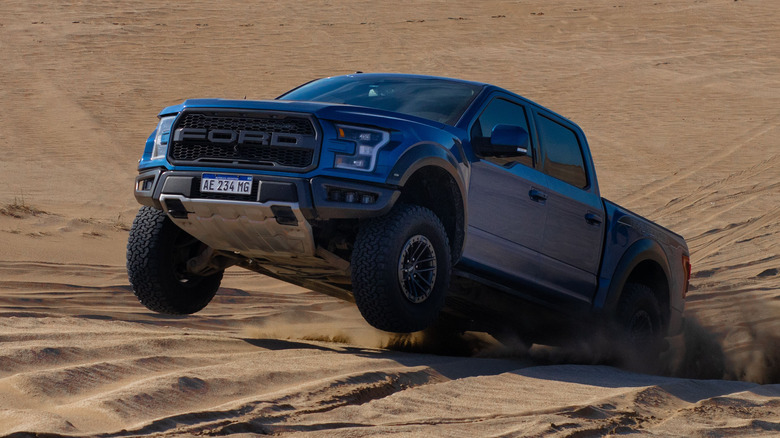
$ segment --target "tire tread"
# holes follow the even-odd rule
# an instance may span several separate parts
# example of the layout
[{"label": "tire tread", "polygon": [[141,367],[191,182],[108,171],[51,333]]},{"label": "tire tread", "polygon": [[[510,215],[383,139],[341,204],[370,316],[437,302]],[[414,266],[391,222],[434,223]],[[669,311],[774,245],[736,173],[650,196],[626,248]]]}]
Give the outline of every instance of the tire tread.
[{"label": "tire tread", "polygon": [[127,267],[128,277],[135,295],[144,306],[155,312],[174,315],[190,314],[199,311],[209,303],[218,289],[222,276],[222,272],[204,278],[197,288],[186,290],[180,285],[172,284],[169,274],[164,268],[169,261],[164,259],[168,255],[167,247],[170,243],[170,233],[185,232],[174,225],[163,211],[147,206],[142,206],[137,215],[130,230],[127,246]]},{"label": "tire tread", "polygon": [[445,254],[437,254],[437,266],[441,265],[443,269],[437,272],[436,287],[443,288],[446,293],[449,282],[450,265],[449,242],[445,229],[438,217],[430,210],[422,206],[401,204],[384,216],[367,221],[362,225],[357,237],[352,256],[352,274],[353,292],[356,303],[362,315],[371,325],[382,330],[399,333],[407,333],[421,330],[431,325],[435,320],[443,304],[445,293],[440,293],[431,297],[435,302],[426,305],[432,305],[435,311],[412,318],[397,309],[397,280],[387,273],[397,273],[397,261],[393,252],[397,237],[410,227],[421,222],[433,227],[444,240]]}]

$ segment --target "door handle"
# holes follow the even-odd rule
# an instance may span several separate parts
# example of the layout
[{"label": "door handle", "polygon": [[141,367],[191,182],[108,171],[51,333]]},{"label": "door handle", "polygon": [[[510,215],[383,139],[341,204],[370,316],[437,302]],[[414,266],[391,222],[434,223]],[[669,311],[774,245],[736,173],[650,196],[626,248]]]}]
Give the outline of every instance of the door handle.
[{"label": "door handle", "polygon": [[586,213],[585,218],[586,222],[590,225],[599,225],[602,223],[602,219],[599,215],[592,213]]},{"label": "door handle", "polygon": [[532,188],[529,192],[529,195],[530,199],[536,202],[544,203],[547,199],[547,194],[536,189]]}]

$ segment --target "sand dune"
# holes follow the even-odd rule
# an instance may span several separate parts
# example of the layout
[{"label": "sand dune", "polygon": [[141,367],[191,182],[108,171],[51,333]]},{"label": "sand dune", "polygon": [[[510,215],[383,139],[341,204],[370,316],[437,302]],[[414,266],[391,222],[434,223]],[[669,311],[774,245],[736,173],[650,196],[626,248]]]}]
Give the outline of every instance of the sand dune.
[{"label": "sand dune", "polygon": [[[121,268],[19,263],[2,263],[3,278],[21,278],[0,282],[3,348],[0,357],[0,422],[4,432],[39,431],[69,435],[109,434],[297,433],[342,434],[356,436],[433,434],[438,436],[603,434],[636,431],[661,434],[776,433],[780,400],[780,386],[733,381],[684,379],[636,374],[604,366],[582,365],[540,365],[528,357],[497,358],[436,356],[376,349],[388,340],[365,325],[352,307],[302,289],[296,291],[274,280],[263,279],[249,294],[243,289],[226,289],[207,310],[190,318],[152,315],[139,308],[125,284],[110,285],[111,280],[122,275]],[[24,281],[31,272],[60,270],[64,278],[75,269],[87,275],[81,285]],[[231,273],[231,282],[246,282],[242,272]],[[324,336],[340,336],[343,343],[322,342]],[[288,293],[271,292],[281,287]]]},{"label": "sand dune", "polygon": [[[594,436],[628,433],[668,436],[776,436],[780,431],[780,84],[780,12],[773,1],[673,0],[660,2],[596,1],[375,2],[352,0],[324,2],[133,2],[39,3],[5,0],[0,15],[0,281],[0,435],[48,434],[75,436],[258,434],[333,436]],[[446,355],[417,338],[397,339],[366,326],[353,305],[245,271],[230,269],[220,293],[203,312],[187,318],[148,313],[133,297],[123,266],[128,227],[138,208],[131,193],[137,158],[161,108],[189,97],[271,98],[305,80],[357,70],[424,73],[492,82],[529,97],[575,120],[589,135],[603,195],[686,236],[692,251],[695,278],[686,304],[692,323],[683,344],[674,349],[672,376],[650,376],[583,362],[576,352],[510,349],[484,339],[470,340],[463,356]]]}]

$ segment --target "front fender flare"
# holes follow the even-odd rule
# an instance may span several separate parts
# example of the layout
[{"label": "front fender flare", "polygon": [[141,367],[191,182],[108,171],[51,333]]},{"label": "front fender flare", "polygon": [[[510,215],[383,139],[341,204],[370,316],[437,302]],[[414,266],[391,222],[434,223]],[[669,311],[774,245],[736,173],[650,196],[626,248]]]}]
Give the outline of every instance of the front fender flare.
[{"label": "front fender flare", "polygon": [[[403,187],[416,172],[427,167],[435,167],[448,173],[455,183],[460,197],[460,203],[462,207],[461,239],[457,246],[460,253],[465,243],[465,237],[468,221],[467,184],[467,164],[455,156],[452,151],[437,143],[431,142],[421,142],[410,147],[399,157],[389,174],[386,183],[392,186]],[[453,149],[462,153],[460,146],[456,141]]]},{"label": "front fender flare", "polygon": [[464,181],[458,170],[460,165],[456,157],[448,150],[444,147],[436,143],[428,142],[422,142],[410,147],[402,154],[393,167],[386,181],[389,185],[403,186],[410,177],[418,170],[424,167],[432,165],[448,171],[458,184],[462,193],[466,193],[463,189]]}]

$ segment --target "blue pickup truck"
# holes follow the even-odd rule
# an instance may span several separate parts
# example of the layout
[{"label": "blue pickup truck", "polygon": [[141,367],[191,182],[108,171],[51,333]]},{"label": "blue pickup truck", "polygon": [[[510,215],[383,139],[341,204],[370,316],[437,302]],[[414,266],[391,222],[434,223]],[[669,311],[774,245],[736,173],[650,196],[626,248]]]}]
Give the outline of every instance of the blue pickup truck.
[{"label": "blue pickup truck", "polygon": [[217,292],[226,267],[239,266],[356,303],[364,318],[377,329],[401,333],[422,330],[441,320],[455,321],[459,327],[501,335],[511,332],[530,342],[546,343],[608,325],[616,327],[628,343],[643,351],[655,351],[665,337],[679,333],[690,273],[689,253],[684,238],[600,197],[593,161],[583,131],[571,121],[527,99],[493,85],[446,78],[412,75],[359,73],[310,81],[275,99],[266,101],[194,99],[164,109],[144,149],[135,183],[135,197],[142,205],[130,232],[127,255],[128,278],[139,301],[154,312],[186,315],[203,309]]}]

